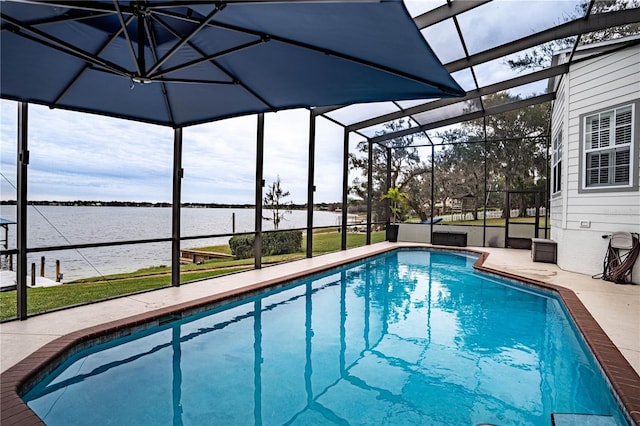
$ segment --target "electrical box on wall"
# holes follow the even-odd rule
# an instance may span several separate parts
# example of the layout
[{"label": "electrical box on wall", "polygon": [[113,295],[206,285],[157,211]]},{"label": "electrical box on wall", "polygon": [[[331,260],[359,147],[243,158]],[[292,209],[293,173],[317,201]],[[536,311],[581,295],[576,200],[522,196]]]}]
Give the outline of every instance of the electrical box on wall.
[{"label": "electrical box on wall", "polygon": [[587,220],[580,220],[580,228],[590,228],[591,226],[591,222]]}]

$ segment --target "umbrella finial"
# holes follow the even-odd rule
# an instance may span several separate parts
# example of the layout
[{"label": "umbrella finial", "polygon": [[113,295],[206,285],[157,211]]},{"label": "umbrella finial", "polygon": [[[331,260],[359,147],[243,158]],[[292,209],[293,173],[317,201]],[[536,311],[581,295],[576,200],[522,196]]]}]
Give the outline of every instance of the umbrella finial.
[{"label": "umbrella finial", "polygon": [[150,11],[146,3],[146,1],[136,1],[134,5],[135,14],[139,17],[145,17],[150,15]]}]

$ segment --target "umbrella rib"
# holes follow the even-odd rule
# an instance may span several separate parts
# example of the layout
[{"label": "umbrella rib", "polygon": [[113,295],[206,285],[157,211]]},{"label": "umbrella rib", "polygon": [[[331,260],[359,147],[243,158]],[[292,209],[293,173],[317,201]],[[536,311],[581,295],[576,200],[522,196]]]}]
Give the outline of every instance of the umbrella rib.
[{"label": "umbrella rib", "polygon": [[[86,62],[83,67],[70,81],[67,85],[56,98],[53,103],[53,105],[57,105],[66,94],[71,88],[91,65]],[[113,41],[116,40],[122,30],[122,27],[119,31],[115,32],[105,44],[98,50],[97,55],[100,55],[106,48],[110,46]],[[133,14],[129,18],[129,23],[133,18]]]},{"label": "umbrella rib", "polygon": [[[135,65],[138,76],[144,77],[143,72],[141,69],[138,58],[136,56],[131,39],[130,38],[127,29],[127,25],[126,25],[119,5],[118,0],[113,0],[116,11],[117,16],[123,31],[125,38],[127,42],[127,46],[132,57],[133,62]],[[137,41],[140,43],[140,40]]]},{"label": "umbrella rib", "polygon": [[[223,85],[235,85],[239,83],[236,81],[208,80],[204,79],[181,79],[163,78],[159,78],[139,80],[135,78],[133,80],[134,83],[144,84],[155,83],[171,83],[194,84],[200,84]],[[103,73],[113,75],[110,71],[104,69],[98,68],[93,68],[94,71]]]},{"label": "umbrella rib", "polygon": [[181,40],[167,52],[149,71],[150,74],[152,74],[156,71],[182,47],[189,42],[189,40],[195,36],[201,29],[205,27],[215,14],[222,10],[225,6],[224,2],[223,4],[216,5],[213,11],[208,14],[206,18],[195,27],[188,35],[183,38],[177,37]]},{"label": "umbrella rib", "polygon": [[[260,32],[215,21],[208,20],[204,22],[204,26],[211,26],[221,28],[272,40],[310,50],[339,58],[375,69],[410,80],[433,87],[443,92],[456,97],[463,96],[465,93],[460,93],[440,84],[382,65],[335,51],[294,40],[269,34],[265,34]],[[156,11],[153,13],[166,15],[175,19],[179,19],[194,23],[201,23],[198,19],[165,11]]]},{"label": "umbrella rib", "polygon": [[234,82],[214,80],[196,79],[183,79],[161,78],[152,80],[152,82],[169,83],[195,84],[201,84],[224,85],[234,85],[238,83]]},{"label": "umbrella rib", "polygon": [[[405,72],[393,69],[389,67],[332,50],[315,46],[310,44],[282,37],[271,35],[266,36],[272,40],[332,56],[362,65],[407,79],[415,81],[419,83],[428,85],[452,96],[462,96],[465,94],[454,91],[449,88],[435,82],[421,78]],[[240,32],[255,35],[259,35],[256,31],[246,29],[232,25],[211,21],[208,25]],[[260,34],[264,38],[264,34]]]},{"label": "umbrella rib", "polygon": [[76,16],[72,17],[66,16],[58,16],[46,19],[28,22],[31,26],[42,26],[52,24],[56,24],[68,22],[73,22],[82,21],[87,19],[91,19],[98,18],[111,15],[113,12],[100,12],[102,13],[89,14],[81,16]]},{"label": "umbrella rib", "polygon": [[115,11],[110,8],[105,4],[93,1],[76,1],[78,0],[64,1],[60,0],[54,1],[53,0],[44,2],[40,0],[39,1],[31,0],[21,0],[22,3],[28,3],[35,4],[39,6],[45,6],[53,8],[53,7],[66,8],[77,10],[82,10],[92,12],[101,12],[112,13]]},{"label": "umbrella rib", "polygon": [[[234,76],[223,67],[219,64],[213,60],[208,61],[215,67],[228,76],[231,80],[231,82],[226,84],[232,83],[240,85],[244,89],[261,102],[269,108],[273,109],[274,106],[248,86]],[[152,18],[175,36],[177,36],[174,30],[161,19],[156,16],[152,16]],[[189,42],[188,46],[194,50],[195,52],[204,57],[207,56],[203,51],[193,44]],[[222,84],[221,82],[216,84]]]},{"label": "umbrella rib", "polygon": [[17,35],[24,37],[51,48],[81,59],[89,63],[103,67],[118,75],[128,76],[128,71],[110,62],[101,59],[85,51],[79,49],[57,38],[43,32],[28,25],[22,23],[4,14],[0,13],[0,18],[18,28],[34,35],[29,34],[18,31],[12,31]]},{"label": "umbrella rib", "polygon": [[176,66],[171,68],[168,68],[149,76],[152,79],[156,78],[161,77],[167,74],[185,69],[203,62],[208,62],[231,53],[233,53],[252,47],[265,42],[265,40],[255,40],[257,41],[248,42],[238,46],[231,48],[188,62]]},{"label": "umbrella rib", "polygon": [[[147,24],[146,19],[144,23],[144,28],[148,38],[151,52],[155,62],[158,58],[157,52],[155,48],[155,38],[152,33],[153,27]],[[171,105],[166,88],[164,82],[160,82],[161,90],[169,118],[170,118],[171,122],[175,122],[173,111]]]}]

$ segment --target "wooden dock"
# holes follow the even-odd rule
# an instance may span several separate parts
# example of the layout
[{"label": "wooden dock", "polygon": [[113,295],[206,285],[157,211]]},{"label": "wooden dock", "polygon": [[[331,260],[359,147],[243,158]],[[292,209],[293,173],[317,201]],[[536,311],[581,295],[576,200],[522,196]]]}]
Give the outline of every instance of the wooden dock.
[{"label": "wooden dock", "polygon": [[194,263],[198,264],[213,259],[234,259],[234,256],[230,254],[216,252],[204,251],[188,249],[184,249],[180,251],[180,259],[181,263]]}]

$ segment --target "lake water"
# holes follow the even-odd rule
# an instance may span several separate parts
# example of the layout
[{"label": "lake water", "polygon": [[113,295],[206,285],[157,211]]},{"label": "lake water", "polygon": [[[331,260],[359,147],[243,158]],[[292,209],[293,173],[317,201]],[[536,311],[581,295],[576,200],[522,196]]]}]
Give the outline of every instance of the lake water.
[{"label": "lake water", "polygon": [[[115,207],[28,206],[28,248],[64,245],[162,238],[171,237],[171,208]],[[130,245],[74,250],[69,250],[29,254],[28,263],[36,262],[38,275],[41,255],[46,257],[45,277],[55,278],[55,261],[60,260],[64,281],[87,277],[127,272],[146,267],[171,264],[171,242],[136,245]],[[182,237],[231,233],[233,225],[232,217],[235,213],[235,232],[250,232],[254,230],[254,209],[183,208],[181,214],[181,233]],[[291,211],[280,224],[279,229],[306,228],[306,211]],[[314,227],[340,224],[340,214],[316,210],[314,214]],[[181,248],[193,248],[228,243],[229,237],[212,238],[182,241]],[[0,218],[16,220],[16,206],[0,206]],[[9,225],[9,248],[16,248],[16,225]],[[273,229],[272,221],[263,221],[263,230]],[[265,211],[265,217],[271,212]]]}]

